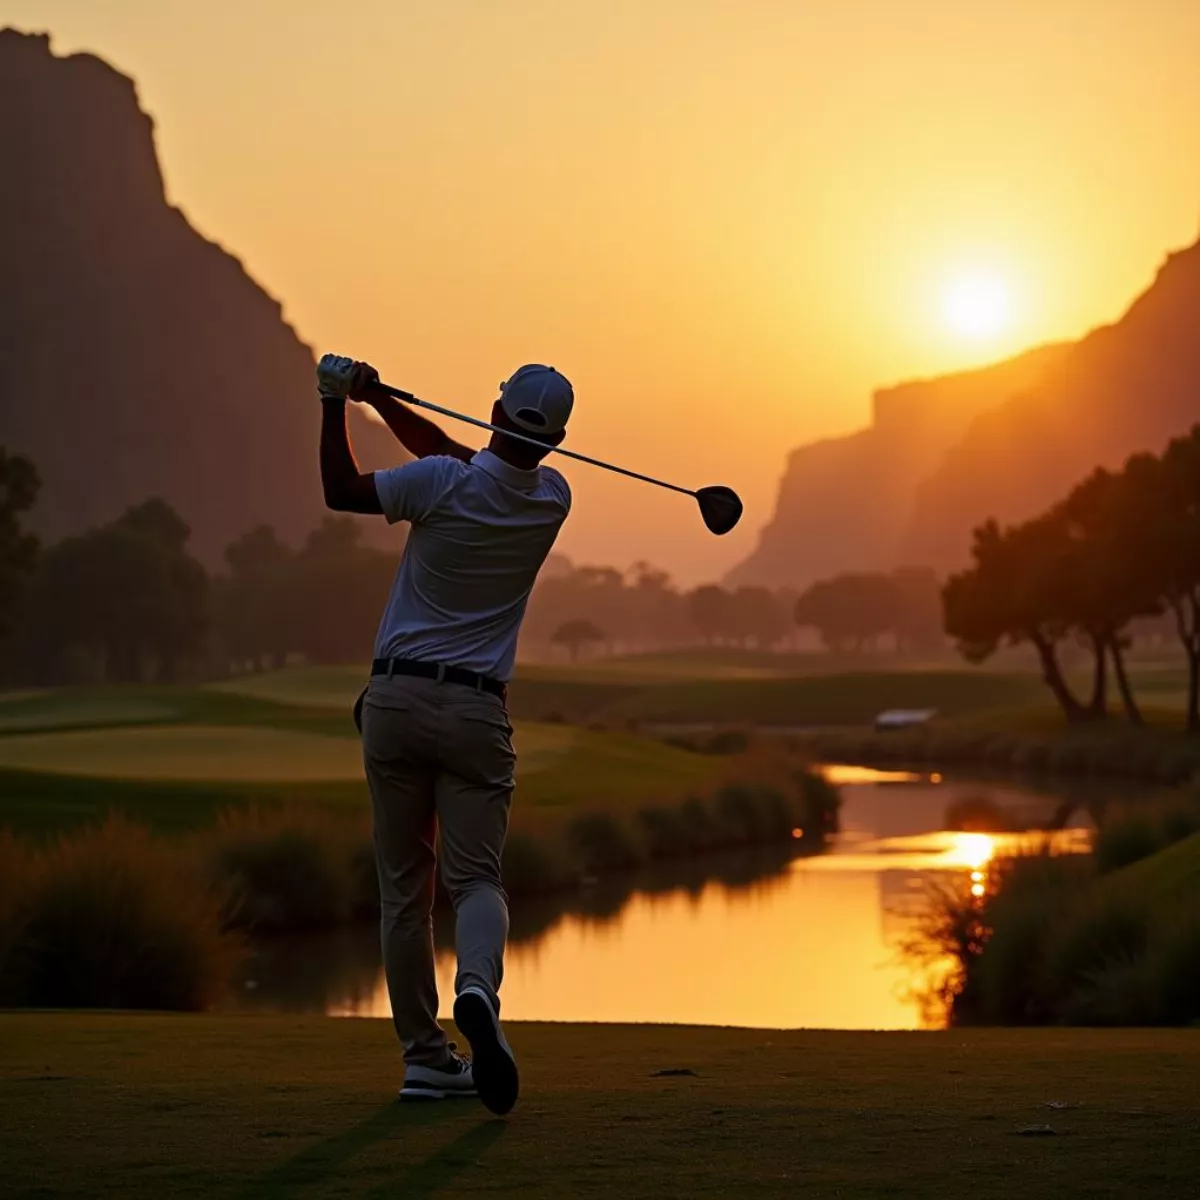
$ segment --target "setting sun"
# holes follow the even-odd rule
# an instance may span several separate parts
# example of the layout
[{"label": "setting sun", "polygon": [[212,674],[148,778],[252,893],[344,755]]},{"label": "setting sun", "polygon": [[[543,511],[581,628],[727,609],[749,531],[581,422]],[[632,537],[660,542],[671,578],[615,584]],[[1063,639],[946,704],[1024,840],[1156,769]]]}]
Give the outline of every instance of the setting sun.
[{"label": "setting sun", "polygon": [[1003,332],[1009,323],[1011,315],[1011,298],[1007,282],[996,273],[977,271],[958,275],[952,278],[942,292],[942,314],[949,328],[960,336],[973,339],[991,338]]}]

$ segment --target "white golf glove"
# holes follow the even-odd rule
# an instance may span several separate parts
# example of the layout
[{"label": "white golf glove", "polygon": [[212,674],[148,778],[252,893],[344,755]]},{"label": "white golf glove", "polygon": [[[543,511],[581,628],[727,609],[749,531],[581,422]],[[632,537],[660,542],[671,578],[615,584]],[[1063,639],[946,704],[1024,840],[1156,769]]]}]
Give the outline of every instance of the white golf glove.
[{"label": "white golf glove", "polygon": [[351,358],[326,353],[320,360],[317,367],[318,387],[322,398],[346,399],[354,380],[356,362]]}]

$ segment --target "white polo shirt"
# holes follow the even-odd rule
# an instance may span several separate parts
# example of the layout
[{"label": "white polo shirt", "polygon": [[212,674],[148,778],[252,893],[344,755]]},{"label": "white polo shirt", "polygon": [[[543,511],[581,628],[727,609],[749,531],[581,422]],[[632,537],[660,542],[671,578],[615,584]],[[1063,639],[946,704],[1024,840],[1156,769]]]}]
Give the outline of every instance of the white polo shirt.
[{"label": "white polo shirt", "polygon": [[535,579],[571,507],[570,488],[560,472],[543,465],[533,470],[518,469],[484,449],[468,463],[449,457],[433,456],[374,474],[376,488],[387,522],[409,521],[412,527],[375,642],[375,656],[408,658],[461,667],[507,682],[512,675],[520,626]]}]

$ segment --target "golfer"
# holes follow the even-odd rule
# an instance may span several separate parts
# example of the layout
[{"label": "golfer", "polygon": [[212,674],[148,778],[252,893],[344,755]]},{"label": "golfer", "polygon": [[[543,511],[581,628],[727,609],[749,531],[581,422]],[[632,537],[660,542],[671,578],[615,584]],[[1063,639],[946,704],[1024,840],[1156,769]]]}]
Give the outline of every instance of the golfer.
[{"label": "golfer", "polygon": [[[326,504],[335,511],[383,515],[389,523],[409,522],[409,536],[377,635],[370,684],[360,700],[365,767],[372,800],[375,848],[382,907],[382,948],[390,1000],[406,1068],[401,1097],[437,1099],[476,1094],[493,1113],[509,1112],[519,1095],[518,1069],[499,1022],[503,960],[509,921],[500,868],[513,788],[515,758],[505,700],[520,628],[533,584],[570,509],[571,495],[563,476],[540,461],[563,437],[573,405],[572,385],[550,366],[524,365],[503,385],[492,410],[492,424],[539,440],[546,450],[494,433],[486,449],[474,452],[380,389],[376,371],[367,364],[327,354],[317,369],[323,408],[320,461]],[[441,877],[455,910],[457,967],[454,1020],[472,1048],[470,1062],[458,1055],[439,1024],[431,914],[434,897],[435,836],[441,828]],[[417,461],[389,470],[360,474],[349,440],[345,416],[346,398],[371,404]]]}]

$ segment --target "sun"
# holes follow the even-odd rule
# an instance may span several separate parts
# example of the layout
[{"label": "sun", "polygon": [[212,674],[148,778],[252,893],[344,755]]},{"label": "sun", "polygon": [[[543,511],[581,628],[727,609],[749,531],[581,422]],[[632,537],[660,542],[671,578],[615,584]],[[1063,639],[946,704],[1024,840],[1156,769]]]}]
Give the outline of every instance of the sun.
[{"label": "sun", "polygon": [[1006,280],[997,273],[983,270],[961,272],[950,279],[942,292],[942,315],[949,329],[961,337],[977,340],[993,338],[1005,331],[1011,320],[1011,296]]}]

